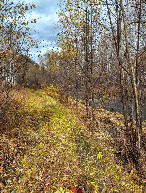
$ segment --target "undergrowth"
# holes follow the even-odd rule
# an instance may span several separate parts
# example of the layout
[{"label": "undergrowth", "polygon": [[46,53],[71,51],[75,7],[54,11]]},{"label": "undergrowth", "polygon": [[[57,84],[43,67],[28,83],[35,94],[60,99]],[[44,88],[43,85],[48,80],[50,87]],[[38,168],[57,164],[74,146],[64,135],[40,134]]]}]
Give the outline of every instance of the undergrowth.
[{"label": "undergrowth", "polygon": [[[116,164],[113,154],[114,150],[109,144],[105,134],[101,130],[101,129],[94,132],[90,131],[86,126],[79,121],[78,117],[74,115],[70,108],[68,108],[59,102],[66,102],[66,97],[59,97],[59,92],[52,87],[51,89],[39,90],[25,89],[19,90],[15,99],[15,108],[11,108],[8,124],[4,126],[5,128],[5,132],[1,133],[1,168],[0,166],[1,177],[0,188],[1,192],[22,192],[26,193],[33,192],[37,193],[44,192],[69,192],[69,189],[78,185],[84,186],[85,191],[90,193],[95,192],[119,192],[136,193],[144,192],[143,186],[136,184],[137,177],[134,170],[129,173],[126,172],[121,164]],[[6,129],[10,129],[8,134]],[[79,108],[83,108],[82,104]]]}]

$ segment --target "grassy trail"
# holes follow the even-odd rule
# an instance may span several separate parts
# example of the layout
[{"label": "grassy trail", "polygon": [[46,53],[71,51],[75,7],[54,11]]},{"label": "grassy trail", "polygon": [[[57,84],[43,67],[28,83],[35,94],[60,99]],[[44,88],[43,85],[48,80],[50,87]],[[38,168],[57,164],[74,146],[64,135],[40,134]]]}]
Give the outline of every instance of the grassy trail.
[{"label": "grassy trail", "polygon": [[143,192],[141,187],[137,185],[131,180],[133,173],[128,175],[129,174],[124,173],[122,166],[115,164],[113,153],[114,150],[109,146],[102,133],[96,132],[94,134],[82,125],[76,117],[72,114],[70,110],[65,107],[56,100],[46,94],[46,92],[40,90],[36,91],[27,89],[19,92],[17,95],[17,100],[19,100],[22,108],[12,113],[12,122],[16,119],[22,119],[20,120],[17,128],[13,128],[12,137],[9,143],[11,150],[11,157],[14,157],[9,167],[9,171],[5,174],[4,179],[7,175],[7,192],[13,192],[11,191],[26,193],[33,192],[37,193],[46,192],[55,192],[61,188],[69,188],[81,184],[86,186],[86,192],[118,192],[120,193],[125,192],[129,193],[136,192],[138,193]]}]

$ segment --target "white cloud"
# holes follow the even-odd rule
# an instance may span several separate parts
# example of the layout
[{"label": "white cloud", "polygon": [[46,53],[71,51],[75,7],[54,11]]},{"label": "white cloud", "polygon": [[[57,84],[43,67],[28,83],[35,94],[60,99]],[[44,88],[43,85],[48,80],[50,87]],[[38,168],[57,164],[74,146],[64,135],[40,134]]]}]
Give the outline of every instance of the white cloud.
[{"label": "white cloud", "polygon": [[[30,32],[33,39],[37,41],[37,42],[42,41],[42,43],[40,44],[38,49],[34,48],[30,49],[30,54],[32,54],[32,60],[33,58],[36,62],[37,60],[37,56],[39,52],[40,51],[41,51],[41,55],[45,53],[48,49],[52,49],[53,47],[54,46],[50,44],[55,44],[55,39],[57,35],[58,31],[58,29],[55,29],[55,25],[57,24],[58,18],[57,14],[56,13],[59,7],[57,6],[57,2],[58,4],[60,0],[24,0],[24,3],[29,4],[35,4],[36,8],[32,10],[32,12],[31,13],[26,15],[26,20],[29,21]],[[32,19],[33,20],[36,19],[36,24],[31,23]],[[15,4],[16,3],[20,2],[18,0],[14,0]],[[35,30],[36,32],[33,31]]]}]

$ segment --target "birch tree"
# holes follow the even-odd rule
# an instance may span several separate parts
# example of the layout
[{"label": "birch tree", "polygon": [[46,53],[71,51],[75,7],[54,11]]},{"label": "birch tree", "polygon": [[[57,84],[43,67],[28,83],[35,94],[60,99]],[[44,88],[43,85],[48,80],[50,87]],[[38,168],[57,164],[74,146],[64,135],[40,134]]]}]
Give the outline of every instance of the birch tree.
[{"label": "birch tree", "polygon": [[[7,112],[9,107],[12,100],[12,92],[11,92],[13,88],[16,83],[15,79],[17,71],[18,66],[17,65],[17,60],[18,56],[22,53],[28,53],[29,48],[32,46],[37,46],[35,42],[30,36],[29,30],[28,23],[26,20],[26,13],[30,10],[34,8],[35,6],[34,4],[30,5],[25,4],[20,2],[16,4],[12,3],[14,2],[10,0],[1,0],[0,3],[0,93],[1,91],[0,98],[0,120],[1,122],[4,118]],[[35,20],[31,22],[36,22]]]}]

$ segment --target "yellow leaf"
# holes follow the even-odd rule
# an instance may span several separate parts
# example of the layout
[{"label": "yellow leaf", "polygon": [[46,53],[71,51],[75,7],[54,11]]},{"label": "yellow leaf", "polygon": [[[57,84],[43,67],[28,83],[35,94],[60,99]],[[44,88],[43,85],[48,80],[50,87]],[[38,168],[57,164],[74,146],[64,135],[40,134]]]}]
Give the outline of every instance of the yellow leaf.
[{"label": "yellow leaf", "polygon": [[97,159],[101,159],[102,157],[102,155],[100,151],[97,155]]},{"label": "yellow leaf", "polygon": [[24,23],[23,21],[22,25],[26,25],[25,21]]},{"label": "yellow leaf", "polygon": [[25,6],[25,10],[28,10],[28,6]]},{"label": "yellow leaf", "polygon": [[35,9],[35,5],[33,4],[32,5]]}]

